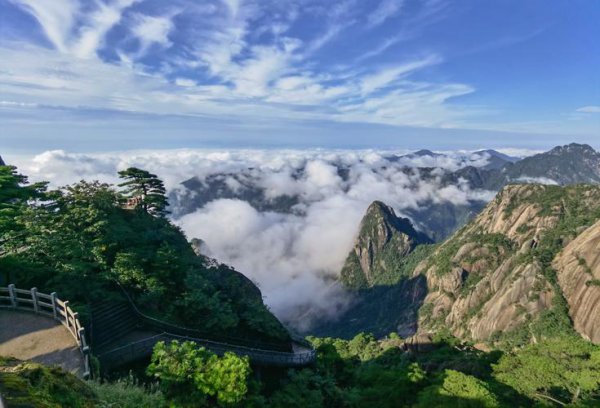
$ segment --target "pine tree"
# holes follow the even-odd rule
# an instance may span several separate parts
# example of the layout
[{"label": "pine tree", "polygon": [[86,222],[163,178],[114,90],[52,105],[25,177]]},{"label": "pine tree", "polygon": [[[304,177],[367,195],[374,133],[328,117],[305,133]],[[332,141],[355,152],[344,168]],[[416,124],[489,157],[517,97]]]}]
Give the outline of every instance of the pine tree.
[{"label": "pine tree", "polygon": [[168,205],[168,201],[164,184],[157,176],[147,171],[133,167],[127,169],[119,172],[119,176],[126,181],[118,185],[124,188],[123,194],[127,199],[132,201],[137,209],[139,208],[151,215],[161,217],[169,213],[166,209]]}]

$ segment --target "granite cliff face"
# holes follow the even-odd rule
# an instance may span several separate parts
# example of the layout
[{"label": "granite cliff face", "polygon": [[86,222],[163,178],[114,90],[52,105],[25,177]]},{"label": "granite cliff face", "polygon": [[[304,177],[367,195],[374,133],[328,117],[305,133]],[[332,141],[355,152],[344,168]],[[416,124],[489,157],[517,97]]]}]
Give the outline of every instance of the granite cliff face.
[{"label": "granite cliff face", "polygon": [[[457,337],[475,341],[488,341],[501,340],[512,333],[535,340],[542,335],[547,320],[559,314],[564,292],[577,331],[590,338],[600,335],[600,330],[594,331],[595,318],[587,315],[597,310],[600,297],[600,287],[585,282],[594,282],[593,267],[600,277],[598,256],[593,250],[599,232],[592,228],[585,233],[581,233],[600,218],[600,187],[578,186],[565,187],[533,185],[509,185],[502,190],[474,221],[464,227],[444,243],[414,270],[414,276],[422,274],[427,278],[428,294],[420,310],[419,331],[424,333],[447,329]],[[581,301],[580,296],[588,296],[587,300]],[[571,268],[574,263],[580,268]]]},{"label": "granite cliff face", "polygon": [[367,288],[379,283],[386,283],[392,276],[399,267],[403,259],[409,254],[420,244],[430,243],[429,239],[421,233],[416,231],[408,219],[397,217],[393,209],[379,201],[375,201],[368,208],[361,222],[358,235],[353,248],[347,258],[340,275],[342,283],[347,287],[355,289]]},{"label": "granite cliff face", "polygon": [[557,272],[558,282],[569,305],[569,313],[575,328],[583,337],[595,343],[600,343],[600,220],[592,226],[581,233],[578,237],[568,244],[560,254],[554,259],[553,266]]}]

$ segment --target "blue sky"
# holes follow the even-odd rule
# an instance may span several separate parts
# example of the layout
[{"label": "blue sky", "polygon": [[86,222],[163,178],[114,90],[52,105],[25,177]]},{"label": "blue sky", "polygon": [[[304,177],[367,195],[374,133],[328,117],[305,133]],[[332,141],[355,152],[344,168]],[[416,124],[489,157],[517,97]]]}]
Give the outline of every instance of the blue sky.
[{"label": "blue sky", "polygon": [[372,147],[412,148],[545,147],[577,140],[600,147],[600,2],[596,0],[501,0],[489,1],[411,0],[169,0],[0,0],[0,144],[2,151],[38,151],[58,148],[76,151],[195,147]]}]

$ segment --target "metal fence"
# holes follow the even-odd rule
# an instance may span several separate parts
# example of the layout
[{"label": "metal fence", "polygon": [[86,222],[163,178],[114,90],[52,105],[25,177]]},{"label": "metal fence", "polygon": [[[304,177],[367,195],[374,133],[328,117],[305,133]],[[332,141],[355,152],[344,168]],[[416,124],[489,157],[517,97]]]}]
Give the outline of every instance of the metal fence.
[{"label": "metal fence", "polygon": [[0,308],[12,310],[19,310],[31,312],[52,318],[65,326],[75,339],[84,361],[84,369],[83,378],[90,378],[90,348],[87,343],[85,335],[85,329],[81,324],[78,317],[78,313],[73,311],[69,306],[69,302],[60,300],[55,292],[49,294],[39,293],[35,287],[29,290],[17,289],[13,283],[6,287],[0,287]]}]

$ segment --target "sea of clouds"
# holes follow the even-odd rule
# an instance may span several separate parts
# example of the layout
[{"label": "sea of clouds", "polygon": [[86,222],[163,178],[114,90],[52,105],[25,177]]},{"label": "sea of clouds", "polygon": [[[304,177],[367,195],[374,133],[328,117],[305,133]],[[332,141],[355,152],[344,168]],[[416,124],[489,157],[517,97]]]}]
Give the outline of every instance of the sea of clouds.
[{"label": "sea of clouds", "polygon": [[[323,150],[184,150],[119,152],[87,154],[50,151],[31,157],[21,157],[11,161],[33,181],[46,180],[56,187],[76,182],[83,179],[118,183],[117,171],[132,166],[143,168],[155,173],[164,180],[167,188],[175,197],[185,196],[185,188],[179,183],[192,177],[203,180],[212,175],[222,175],[231,190],[245,188],[239,180],[264,189],[266,200],[285,195],[298,196],[298,202],[291,212],[258,211],[247,202],[237,199],[216,199],[186,215],[173,207],[174,222],[180,226],[189,238],[200,238],[205,241],[211,256],[234,267],[252,279],[261,289],[267,304],[279,318],[301,330],[307,329],[315,318],[321,321],[339,315],[352,301],[352,297],[335,282],[346,257],[351,249],[363,214],[371,201],[380,200],[395,208],[399,216],[407,209],[413,209],[430,202],[450,202],[456,204],[466,204],[473,200],[486,201],[493,199],[494,192],[473,189],[464,181],[445,186],[440,183],[442,174],[468,165],[483,166],[488,163],[488,155],[465,152],[448,152],[443,156],[390,157],[407,152]],[[433,177],[422,178],[418,167],[434,167]],[[347,169],[346,176],[340,177],[339,168]]]}]

